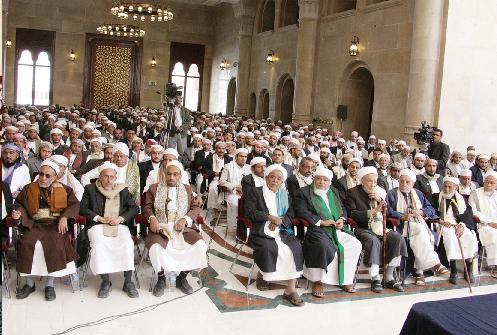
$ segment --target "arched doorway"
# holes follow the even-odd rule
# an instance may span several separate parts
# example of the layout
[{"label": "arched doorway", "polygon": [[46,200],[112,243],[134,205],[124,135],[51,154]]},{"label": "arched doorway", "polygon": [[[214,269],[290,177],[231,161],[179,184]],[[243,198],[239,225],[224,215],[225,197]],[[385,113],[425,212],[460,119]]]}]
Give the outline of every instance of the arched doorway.
[{"label": "arched doorway", "polygon": [[278,96],[276,105],[276,109],[278,114],[277,119],[281,120],[285,124],[290,124],[292,121],[294,109],[294,82],[292,78],[287,74],[280,79],[278,87]]},{"label": "arched doorway", "polygon": [[247,115],[251,118],[255,118],[256,116],[256,97],[255,93],[251,93],[249,99],[249,115]]},{"label": "arched doorway", "polygon": [[236,78],[231,78],[231,79],[228,85],[227,95],[226,114],[226,115],[230,116],[235,114],[236,98]]},{"label": "arched doorway", "polygon": [[345,75],[342,87],[342,95],[339,105],[346,105],[348,110],[347,117],[343,122],[341,129],[346,137],[354,130],[358,131],[361,137],[368,138],[371,133],[371,129],[374,101],[374,79],[371,73],[367,67],[360,65],[353,65]]},{"label": "arched doorway", "polygon": [[267,89],[263,89],[260,94],[259,103],[259,118],[265,119],[269,118],[269,93]]}]

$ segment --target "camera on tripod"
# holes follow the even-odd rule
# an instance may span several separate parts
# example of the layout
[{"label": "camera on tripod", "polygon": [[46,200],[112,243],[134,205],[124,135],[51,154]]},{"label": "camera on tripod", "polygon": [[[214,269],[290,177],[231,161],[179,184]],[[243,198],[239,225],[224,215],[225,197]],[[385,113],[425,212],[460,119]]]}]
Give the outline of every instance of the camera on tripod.
[{"label": "camera on tripod", "polygon": [[427,122],[428,121],[422,121],[422,123],[421,128],[418,128],[418,132],[414,132],[414,138],[417,142],[420,145],[433,143],[434,133],[434,128],[430,126]]},{"label": "camera on tripod", "polygon": [[180,91],[184,88],[181,86],[177,86],[176,84],[172,83],[167,83],[165,89],[166,102],[165,100],[163,103],[164,107],[168,105],[170,106],[174,105],[174,102],[177,96],[181,97],[182,95],[182,91]]}]

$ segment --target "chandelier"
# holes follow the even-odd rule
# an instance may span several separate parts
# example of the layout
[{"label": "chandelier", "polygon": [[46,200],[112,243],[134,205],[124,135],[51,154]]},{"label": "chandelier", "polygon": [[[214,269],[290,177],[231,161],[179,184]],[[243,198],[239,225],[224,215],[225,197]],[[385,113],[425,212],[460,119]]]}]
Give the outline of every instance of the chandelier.
[{"label": "chandelier", "polygon": [[104,24],[104,25],[97,27],[97,31],[101,34],[120,36],[131,37],[142,37],[145,35],[145,31],[136,26],[132,25],[122,24]]},{"label": "chandelier", "polygon": [[151,22],[165,22],[173,20],[174,15],[170,9],[170,8],[159,5],[144,3],[120,2],[115,6],[111,8],[111,13],[116,16],[124,20],[131,18],[135,21],[145,21],[148,17]]}]

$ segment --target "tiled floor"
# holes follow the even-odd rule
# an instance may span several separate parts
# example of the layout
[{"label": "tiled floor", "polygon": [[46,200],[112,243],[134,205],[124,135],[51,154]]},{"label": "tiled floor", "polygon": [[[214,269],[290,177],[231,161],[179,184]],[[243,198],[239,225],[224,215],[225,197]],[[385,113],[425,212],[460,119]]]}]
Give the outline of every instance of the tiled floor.
[{"label": "tiled floor", "polygon": [[[44,302],[43,283],[39,283],[37,291],[26,300],[7,299],[3,289],[3,333],[11,335],[22,334],[57,334],[73,328],[68,334],[166,334],[190,334],[194,333],[211,334],[225,333],[236,334],[294,334],[301,331],[318,333],[337,332],[344,334],[398,334],[410,307],[416,302],[468,296],[469,292],[462,279],[458,287],[451,285],[443,278],[432,280],[422,289],[408,283],[406,293],[401,294],[387,290],[381,294],[371,294],[367,283],[360,281],[357,286],[359,290],[356,294],[347,294],[332,287],[327,287],[327,295],[322,299],[314,299],[305,288],[306,282],[301,279],[299,291],[307,302],[304,308],[291,307],[281,299],[283,285],[274,285],[270,291],[259,292],[252,283],[247,293],[244,287],[251,262],[250,258],[243,256],[234,269],[236,276],[229,272],[229,266],[234,256],[232,250],[233,240],[231,236],[224,240],[224,230],[219,230],[209,255],[210,268],[202,273],[204,287],[200,288],[197,277],[189,277],[191,284],[198,291],[190,296],[183,297],[176,289],[166,293],[163,298],[155,298],[148,290],[152,268],[145,262],[139,276],[141,285],[139,299],[129,299],[121,290],[123,280],[122,275],[112,275],[113,289],[109,298],[103,300],[96,297],[100,279],[90,274],[88,278],[88,287],[74,293],[62,280],[56,281],[57,299],[53,302]],[[485,276],[474,286],[474,294],[497,293],[497,280]],[[203,234],[208,242],[210,228]],[[14,277],[10,282],[13,288],[16,282]],[[89,327],[80,327],[87,323]]]}]

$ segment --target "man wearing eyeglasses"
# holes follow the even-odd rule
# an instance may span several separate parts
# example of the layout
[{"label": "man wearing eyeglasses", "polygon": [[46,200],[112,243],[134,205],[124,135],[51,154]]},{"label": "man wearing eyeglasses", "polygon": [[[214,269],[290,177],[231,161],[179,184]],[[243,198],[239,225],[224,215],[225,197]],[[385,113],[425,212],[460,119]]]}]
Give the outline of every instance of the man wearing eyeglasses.
[{"label": "man wearing eyeglasses", "polygon": [[41,165],[37,180],[25,186],[16,199],[15,208],[12,212],[12,218],[19,221],[19,238],[16,270],[21,276],[26,277],[26,283],[19,291],[16,296],[17,300],[26,298],[35,291],[34,276],[46,276],[45,299],[51,301],[57,299],[54,287],[54,278],[73,274],[77,271],[74,262],[78,257],[66,234],[68,230],[68,221],[72,219],[77,220],[79,213],[79,202],[71,188],[56,181],[60,169],[56,163],[50,160],[45,160]]}]

